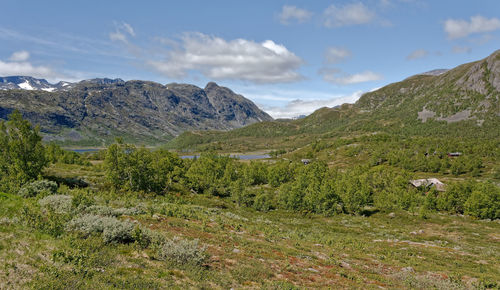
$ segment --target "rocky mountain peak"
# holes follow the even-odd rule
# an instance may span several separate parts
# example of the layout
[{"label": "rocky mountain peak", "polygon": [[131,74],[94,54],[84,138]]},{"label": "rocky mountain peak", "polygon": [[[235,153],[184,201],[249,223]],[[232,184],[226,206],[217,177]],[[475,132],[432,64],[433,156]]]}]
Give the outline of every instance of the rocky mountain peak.
[{"label": "rocky mountain peak", "polygon": [[205,91],[210,90],[216,89],[221,87],[216,83],[214,82],[208,82],[204,89]]}]

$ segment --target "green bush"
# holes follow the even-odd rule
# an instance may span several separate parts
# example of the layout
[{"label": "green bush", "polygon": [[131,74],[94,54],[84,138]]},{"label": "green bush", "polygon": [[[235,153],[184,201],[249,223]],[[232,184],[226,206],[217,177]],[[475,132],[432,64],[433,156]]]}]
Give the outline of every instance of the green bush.
[{"label": "green bush", "polygon": [[267,193],[259,193],[261,194],[257,194],[254,201],[253,208],[259,211],[262,211],[266,212],[274,208],[273,199],[271,194]]},{"label": "green bush", "polygon": [[40,230],[41,232],[46,233],[54,237],[58,237],[64,233],[65,225],[69,219],[69,216],[66,214],[60,214],[50,210],[43,212],[37,207],[28,204],[24,206],[21,210],[20,219],[25,225],[34,229]]},{"label": "green bush", "polygon": [[292,179],[292,173],[290,167],[290,163],[287,161],[280,161],[268,168],[268,174],[267,178],[270,185],[274,187],[279,187],[280,185],[285,183]]},{"label": "green bush", "polygon": [[53,143],[49,143],[51,144],[46,145],[45,150],[46,154],[46,158],[48,162],[52,163],[75,164],[88,166],[91,165],[89,161],[83,158],[83,155],[73,151],[64,150],[59,146]]},{"label": "green bush", "polygon": [[38,180],[25,185],[19,190],[18,194],[23,197],[30,197],[51,195],[56,193],[57,191],[58,186],[56,182],[45,180]]},{"label": "green bush", "polygon": [[464,213],[464,209],[466,201],[470,197],[474,184],[469,182],[467,183],[452,183],[448,185],[445,192],[440,193],[437,199],[437,209],[447,211],[453,213]]},{"label": "green bush", "polygon": [[89,207],[95,204],[94,196],[93,195],[89,190],[85,189],[75,189],[70,192],[74,195],[73,196],[72,203],[74,208],[76,209]]},{"label": "green bush", "polygon": [[484,219],[496,219],[500,218],[500,188],[492,183],[481,183],[476,185],[470,196],[465,203],[465,213],[472,216]]},{"label": "green bush", "polygon": [[236,171],[234,159],[227,156],[219,156],[214,153],[204,153],[198,159],[193,162],[188,170],[187,169],[186,175],[191,187],[197,192],[202,193],[206,193],[218,196],[225,196],[229,193],[227,189],[231,182],[236,179]]},{"label": "green bush", "polygon": [[251,190],[245,186],[243,179],[239,179],[234,182],[231,183],[230,189],[230,193],[232,198],[238,205],[239,206],[245,206],[249,207],[253,205],[254,201],[255,195],[252,190]]},{"label": "green bush", "polygon": [[198,239],[192,240],[186,240],[176,237],[171,240],[167,240],[159,246],[157,253],[157,258],[160,260],[164,260],[174,262],[180,264],[202,265],[208,258],[205,252],[205,247],[200,247]]},{"label": "green bush", "polygon": [[0,189],[7,191],[15,191],[21,185],[38,178],[47,163],[45,156],[45,148],[42,143],[42,138],[39,132],[39,127],[33,127],[29,121],[23,119],[21,113],[16,110],[9,116],[8,122],[0,121]]},{"label": "green bush", "polygon": [[82,213],[89,214],[104,216],[116,216],[114,213],[114,209],[110,207],[101,205],[91,205],[91,206],[84,208],[81,211]]},{"label": "green bush", "polygon": [[151,245],[162,245],[165,240],[165,238],[160,234],[147,228],[135,227],[134,231],[132,235],[134,242],[142,248],[147,248]]},{"label": "green bush", "polygon": [[72,196],[64,195],[49,195],[39,200],[39,203],[41,207],[47,210],[49,210],[59,214],[69,213],[71,211],[72,207]]},{"label": "green bush", "polygon": [[174,182],[179,182],[184,173],[183,161],[175,154],[165,150],[151,151],[145,148],[137,148],[133,145],[125,144],[121,141],[117,140],[118,142],[108,147],[104,163],[104,167],[106,171],[106,178],[114,188],[121,188],[130,190],[160,193],[167,191]]},{"label": "green bush", "polygon": [[95,234],[101,234],[105,243],[128,243],[134,241],[133,236],[135,225],[129,221],[121,221],[113,217],[105,217],[91,214],[87,214],[82,216],[75,218],[68,223],[67,230],[80,232],[85,237]]},{"label": "green bush", "polygon": [[117,217],[123,215],[130,215],[128,216],[143,214],[145,213],[145,210],[139,206],[128,208],[118,208],[116,209],[111,207],[99,205],[92,205],[88,207],[83,209],[82,212],[89,214],[99,215],[104,216],[113,216]]}]

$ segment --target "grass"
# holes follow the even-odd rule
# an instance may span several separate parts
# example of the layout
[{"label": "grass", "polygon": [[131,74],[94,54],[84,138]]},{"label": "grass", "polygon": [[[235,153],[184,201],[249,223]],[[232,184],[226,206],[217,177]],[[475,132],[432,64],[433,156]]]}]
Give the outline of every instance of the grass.
[{"label": "grass", "polygon": [[[141,225],[169,239],[177,237],[187,240],[199,239],[199,245],[204,245],[209,258],[201,266],[158,260],[154,248],[142,248],[137,243],[121,244],[107,244],[98,236],[82,237],[71,232],[55,237],[22,223],[21,209],[24,205],[36,203],[36,198],[23,199],[15,195],[0,193],[0,259],[3,265],[0,269],[0,288],[99,288],[114,289],[151,288],[155,289],[178,288],[265,288],[269,289],[318,288],[328,287],[339,288],[465,288],[498,287],[500,274],[498,263],[500,259],[500,223],[496,221],[480,221],[468,217],[429,213],[425,219],[408,212],[395,212],[394,216],[379,212],[368,217],[344,215],[328,217],[317,215],[305,215],[284,211],[258,212],[251,209],[238,207],[229,201],[201,195],[142,197],[136,194],[106,194],[96,191],[93,196],[95,203],[116,208],[139,204],[147,209],[145,213],[118,217]],[[74,166],[72,172],[79,174],[89,168]],[[52,174],[59,170],[67,174],[68,168],[49,168]],[[10,222],[16,215],[21,222]],[[74,190],[66,189],[70,195]]]}]

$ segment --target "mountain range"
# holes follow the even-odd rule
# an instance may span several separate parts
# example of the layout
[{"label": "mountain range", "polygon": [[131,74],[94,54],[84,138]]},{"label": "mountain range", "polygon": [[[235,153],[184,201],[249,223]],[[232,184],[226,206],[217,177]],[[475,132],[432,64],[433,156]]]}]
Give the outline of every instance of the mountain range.
[{"label": "mountain range", "polygon": [[315,138],[382,132],[404,135],[464,136],[483,138],[500,138],[500,49],[483,60],[461,65],[451,70],[440,69],[415,75],[365,94],[355,104],[346,104],[332,108],[322,108],[307,117],[291,120],[274,120],[250,101],[228,89],[210,81],[204,89],[193,85],[172,83],[166,85],[145,81],[124,81],[120,79],[92,79],[75,83],[63,82],[51,84],[44,80],[27,77],[12,77],[0,78],[0,118],[4,119],[15,109],[20,110],[24,116],[34,123],[40,125],[46,141],[57,141],[64,144],[99,145],[111,142],[117,135],[129,142],[148,144],[156,144],[171,140],[168,146],[175,149],[194,148],[231,148],[239,144],[241,150],[270,148],[289,143],[295,146],[306,144]]},{"label": "mountain range", "polygon": [[92,79],[75,83],[65,82],[51,84],[45,80],[24,76],[0,77],[0,119],[5,119],[15,108],[33,123],[39,125],[46,141],[54,141],[64,144],[87,145],[102,145],[112,141],[119,136],[130,142],[148,144],[160,143],[169,140],[187,130],[229,130],[262,121],[272,121],[271,117],[257,107],[254,103],[229,89],[210,82],[203,89],[193,85],[173,83],[165,85],[147,81],[124,81],[120,79]]},{"label": "mountain range", "polygon": [[252,150],[282,148],[286,147],[295,148],[309,144],[314,140],[385,132],[399,136],[433,136],[441,138],[451,137],[500,138],[500,49],[482,60],[461,65],[451,70],[437,70],[415,75],[398,82],[390,84],[375,91],[363,94],[355,104],[346,104],[333,108],[321,108],[305,118],[294,120],[279,120],[254,124],[227,132],[185,132],[167,145],[171,148],[194,148],[202,150],[206,148],[216,148],[238,150]]}]

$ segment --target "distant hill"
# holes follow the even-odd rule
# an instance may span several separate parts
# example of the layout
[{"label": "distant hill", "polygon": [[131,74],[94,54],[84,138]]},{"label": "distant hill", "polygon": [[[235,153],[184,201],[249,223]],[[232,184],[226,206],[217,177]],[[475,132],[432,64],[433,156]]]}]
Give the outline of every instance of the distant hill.
[{"label": "distant hill", "polygon": [[228,132],[186,132],[169,143],[170,148],[185,148],[194,147],[201,148],[239,146],[241,150],[299,146],[310,143],[315,138],[361,134],[369,132],[386,132],[402,135],[410,135],[494,138],[500,138],[500,49],[483,60],[462,65],[450,70],[437,70],[413,76],[399,82],[391,84],[372,92],[366,93],[354,104],[347,104],[334,108],[322,108],[307,117],[296,120],[266,122],[255,124]]},{"label": "distant hill", "polygon": [[97,79],[87,80],[76,83],[60,82],[56,84],[50,84],[45,80],[22,76],[0,78],[0,119],[5,119],[13,110],[18,109],[24,117],[36,124],[40,125],[46,141],[56,141],[67,144],[84,145],[99,145],[110,142],[116,137],[122,137],[129,142],[147,144],[160,143],[170,139],[187,130],[229,130],[262,121],[272,121],[271,117],[260,109],[251,101],[225,87],[221,87],[212,82],[203,89],[193,85],[172,83],[166,85],[145,81],[124,81],[120,79]]},{"label": "distant hill", "polygon": [[[376,91],[364,94],[355,105],[359,110],[371,113],[371,119],[376,122],[375,127],[383,127],[392,126],[407,126],[425,128],[433,128],[441,132],[458,127],[464,127],[476,131],[484,131],[492,134],[499,135],[500,99],[500,49],[484,59],[479,61],[461,65],[453,69],[437,75],[417,75],[400,82],[388,85]],[[469,133],[462,130],[462,134]],[[425,123],[429,126],[420,126]]]},{"label": "distant hill", "polygon": [[450,70],[446,69],[434,69],[436,70],[432,70],[427,72],[421,73],[421,75],[426,75],[437,76],[442,74]]}]

